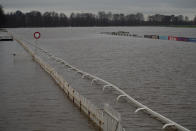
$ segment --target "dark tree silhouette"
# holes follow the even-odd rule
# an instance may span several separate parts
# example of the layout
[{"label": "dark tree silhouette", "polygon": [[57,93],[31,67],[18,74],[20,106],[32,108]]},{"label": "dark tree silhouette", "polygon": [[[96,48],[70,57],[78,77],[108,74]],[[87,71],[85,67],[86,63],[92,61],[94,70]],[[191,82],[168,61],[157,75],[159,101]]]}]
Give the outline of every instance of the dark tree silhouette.
[{"label": "dark tree silhouette", "polygon": [[2,5],[0,5],[0,27],[2,27],[5,23],[5,16]]},{"label": "dark tree silhouette", "polygon": [[59,18],[59,26],[69,26],[69,22],[68,18],[64,13],[60,13]]},{"label": "dark tree silhouette", "polygon": [[38,11],[32,11],[28,13],[26,13],[25,18],[25,24],[31,27],[38,27],[42,26],[42,14]]},{"label": "dark tree silhouette", "polygon": [[4,14],[4,13],[1,6],[0,5],[1,21],[1,26],[3,25],[4,15],[7,21],[4,25],[4,27],[55,27],[76,26],[124,26],[128,26],[149,25],[191,25],[196,24],[196,18],[192,21],[191,22],[187,16],[179,15],[178,16],[172,15],[165,15],[157,14],[149,16],[147,21],[144,20],[144,16],[142,13],[130,14],[124,15],[126,14],[118,13],[120,14],[109,12],[101,11],[96,14],[88,13],[71,13],[70,17],[68,17],[63,13],[49,12],[42,13],[38,11],[33,11],[26,13],[22,13],[21,11],[17,11],[12,13]]},{"label": "dark tree silhouette", "polygon": [[16,11],[14,14],[15,17],[14,22],[15,20],[15,25],[13,26],[18,27],[23,27],[25,24],[25,15],[20,11]]},{"label": "dark tree silhouette", "polygon": [[193,21],[194,23],[195,25],[196,23],[196,16],[195,16]]},{"label": "dark tree silhouette", "polygon": [[155,15],[149,16],[148,19],[149,24],[154,25],[190,25],[194,23],[191,21],[190,22],[188,16],[178,15],[179,16],[169,15],[171,16],[165,15],[157,14]]}]

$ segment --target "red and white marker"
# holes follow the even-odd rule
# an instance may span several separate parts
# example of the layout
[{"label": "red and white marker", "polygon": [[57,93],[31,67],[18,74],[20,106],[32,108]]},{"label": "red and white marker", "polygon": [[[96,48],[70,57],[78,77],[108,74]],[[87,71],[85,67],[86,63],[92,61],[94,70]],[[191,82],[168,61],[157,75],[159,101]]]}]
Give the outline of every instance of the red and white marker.
[{"label": "red and white marker", "polygon": [[37,39],[39,39],[41,37],[41,33],[39,32],[35,32],[34,34],[34,38]]}]

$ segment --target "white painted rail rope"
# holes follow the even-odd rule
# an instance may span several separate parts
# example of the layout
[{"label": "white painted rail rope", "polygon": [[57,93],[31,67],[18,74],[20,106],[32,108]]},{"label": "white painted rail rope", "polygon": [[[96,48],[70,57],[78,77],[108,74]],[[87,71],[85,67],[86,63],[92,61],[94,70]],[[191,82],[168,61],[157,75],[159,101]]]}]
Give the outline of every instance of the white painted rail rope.
[{"label": "white painted rail rope", "polygon": [[[58,74],[51,66],[47,64],[43,61],[37,56],[34,53],[31,49],[27,47],[24,43],[20,41],[16,38],[14,38],[17,42],[21,44],[22,46],[34,59],[47,73],[49,73],[56,82],[67,95],[73,102],[76,105],[98,126],[100,130],[107,131],[125,131],[125,130],[120,123],[120,119],[117,118],[114,112],[112,112],[112,108],[108,110],[105,106],[103,110],[98,109],[97,107],[71,87],[69,85],[63,78],[63,77]],[[108,114],[110,115],[105,115]]]},{"label": "white painted rail rope", "polygon": [[[162,128],[164,129],[169,126],[174,126],[178,129],[184,131],[191,131],[186,128],[169,119],[158,113],[152,110],[146,106],[137,101],[122,90],[118,87],[98,77],[90,74],[86,72],[82,71],[75,67],[71,65],[67,62],[62,59],[57,57],[53,55],[52,57],[58,61],[61,62],[65,63],[66,66],[67,64],[70,68],[68,69],[71,69],[77,72],[81,72],[79,73],[82,74],[82,78],[87,77],[92,79],[91,84],[92,86],[93,82],[98,81],[105,83],[107,85],[104,85],[103,89],[107,87],[111,87],[118,91],[118,92],[122,94],[118,96],[117,99],[118,101],[120,98],[121,97],[127,97],[129,101],[130,100],[134,105],[136,105],[137,108],[135,112],[137,113],[139,111],[142,109],[142,110],[156,118],[157,118],[164,123],[165,123]],[[39,47],[36,47],[42,50],[45,50]],[[139,108],[140,110],[138,110]]]},{"label": "white painted rail rope", "polygon": [[168,127],[173,126],[177,129],[181,131],[190,131],[190,130],[169,119],[158,113],[152,110],[146,106],[136,100],[130,96],[121,89],[113,84],[102,79],[96,76],[92,75],[77,68],[73,66],[64,60],[53,55],[41,48],[35,45],[32,45],[39,49],[46,54],[54,59],[58,62],[60,62],[70,69],[79,73],[80,75],[81,73],[82,78],[86,78],[84,77],[91,79],[91,83],[92,85],[94,81],[98,82],[98,81],[104,84],[103,89],[103,90],[107,87],[113,88],[114,89],[120,93],[120,94],[122,94],[117,97],[117,101],[120,97],[125,97],[133,104],[137,107],[137,110],[136,108],[135,113],[142,111],[146,113],[151,115],[152,117],[157,119],[164,123],[163,127],[161,128],[166,129]]}]

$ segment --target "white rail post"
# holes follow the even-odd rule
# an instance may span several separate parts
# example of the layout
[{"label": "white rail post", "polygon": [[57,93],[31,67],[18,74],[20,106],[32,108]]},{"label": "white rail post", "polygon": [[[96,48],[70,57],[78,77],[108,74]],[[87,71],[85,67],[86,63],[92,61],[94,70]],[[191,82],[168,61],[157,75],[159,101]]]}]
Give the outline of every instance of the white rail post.
[{"label": "white rail post", "polygon": [[103,91],[108,87],[113,87],[110,85],[104,85],[102,89]]},{"label": "white rail post", "polygon": [[119,95],[116,100],[117,100],[117,103],[121,97],[126,97],[128,95],[123,94],[121,95]]},{"label": "white rail post", "polygon": [[91,83],[91,87],[93,87],[93,84],[96,80],[97,82],[97,79],[93,79]]},{"label": "white rail post", "polygon": [[175,124],[173,123],[170,123],[166,124],[161,128],[165,130],[167,127],[171,127],[174,126],[175,128]]},{"label": "white rail post", "polygon": [[[122,94],[117,97],[117,101],[122,97],[126,96],[130,101],[131,102],[136,106],[139,108],[135,111],[137,112],[141,110],[144,110],[145,107],[145,111],[148,115],[149,114],[153,117],[154,117],[158,118],[161,122],[166,123],[163,127],[163,128],[167,128],[169,126],[175,126],[175,128],[181,131],[190,131],[190,130],[180,125],[169,119],[154,111],[149,108],[136,100],[123,91],[123,90],[116,86],[100,78],[87,73],[82,71],[84,75],[82,76],[88,76],[89,79],[93,79],[92,81],[92,85],[94,81],[97,80],[101,82],[106,84],[107,85],[111,85],[112,89],[113,88],[121,94]],[[31,55],[32,53],[33,52],[28,49],[27,48],[24,44],[14,37],[14,39],[20,43],[26,50],[30,52]],[[52,69],[51,72],[50,72],[53,77],[56,77]],[[53,55],[50,56],[54,59],[56,59],[58,58]],[[77,69],[76,68],[70,65],[68,66],[71,68]],[[108,86],[107,86],[105,87],[110,87]]]},{"label": "white rail post", "polygon": [[146,108],[137,108],[135,111],[135,113],[138,113],[139,111],[146,110]]}]

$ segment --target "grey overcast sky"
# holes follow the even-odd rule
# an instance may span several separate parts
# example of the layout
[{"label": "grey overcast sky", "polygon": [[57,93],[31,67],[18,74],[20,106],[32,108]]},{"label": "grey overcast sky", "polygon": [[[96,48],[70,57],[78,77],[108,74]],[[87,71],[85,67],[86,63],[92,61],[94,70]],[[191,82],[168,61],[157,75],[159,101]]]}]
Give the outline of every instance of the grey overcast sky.
[{"label": "grey overcast sky", "polygon": [[116,13],[126,13],[124,14],[142,12],[145,16],[154,14],[158,13],[163,14],[173,14],[178,15],[180,14],[188,16],[192,19],[196,14],[196,0],[0,0],[0,4],[2,4],[4,8],[5,11],[8,12],[19,10],[26,12],[34,10],[38,10],[42,12],[49,11],[63,12],[64,13],[68,15],[72,12],[89,12],[96,13],[99,11],[110,11]]}]

